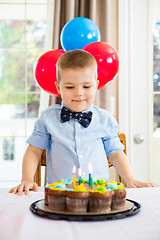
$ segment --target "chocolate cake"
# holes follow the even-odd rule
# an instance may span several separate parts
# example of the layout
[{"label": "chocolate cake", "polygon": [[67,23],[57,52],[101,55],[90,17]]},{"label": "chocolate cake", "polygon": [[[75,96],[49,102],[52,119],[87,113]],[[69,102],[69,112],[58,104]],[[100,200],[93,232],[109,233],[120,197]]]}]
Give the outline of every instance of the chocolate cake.
[{"label": "chocolate cake", "polygon": [[78,213],[84,213],[88,212],[95,213],[106,213],[112,210],[116,210],[120,209],[125,206],[126,196],[126,191],[122,183],[118,182],[109,181],[101,180],[101,179],[93,183],[92,189],[87,180],[83,179],[80,185],[77,179],[73,189],[73,184],[72,179],[66,179],[50,184],[45,185],[45,203],[49,209],[57,211],[64,211]]},{"label": "chocolate cake", "polygon": [[112,207],[111,205],[112,210],[117,210],[121,208],[123,208],[124,204],[125,206],[126,196],[126,191],[123,190],[125,189],[118,189],[116,190],[113,191],[112,203]]},{"label": "chocolate cake", "polygon": [[66,200],[65,191],[56,189],[57,190],[49,189],[48,192],[48,203],[49,207],[51,210],[64,211],[66,207]]},{"label": "chocolate cake", "polygon": [[89,192],[86,192],[66,191],[66,210],[70,212],[84,213],[87,212],[89,195]]},{"label": "chocolate cake", "polygon": [[114,192],[110,191],[106,191],[104,194],[97,192],[92,192],[90,193],[89,204],[89,212],[102,213],[106,213],[110,211],[111,209],[112,197],[112,193]]}]

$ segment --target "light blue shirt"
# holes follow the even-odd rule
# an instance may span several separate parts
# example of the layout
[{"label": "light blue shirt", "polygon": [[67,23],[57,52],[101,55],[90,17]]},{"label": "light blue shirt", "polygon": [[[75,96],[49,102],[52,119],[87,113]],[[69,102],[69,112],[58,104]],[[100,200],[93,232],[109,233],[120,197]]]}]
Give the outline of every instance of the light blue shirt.
[{"label": "light blue shirt", "polygon": [[41,113],[40,118],[35,122],[34,131],[27,141],[29,144],[41,149],[47,149],[47,180],[49,184],[62,179],[71,178],[73,174],[72,172],[74,164],[77,168],[76,175],[78,179],[78,169],[80,166],[83,179],[88,179],[89,172],[88,167],[89,162],[91,162],[93,170],[93,180],[102,179],[109,180],[109,172],[107,159],[106,155],[121,151],[124,149],[123,145],[120,141],[118,135],[118,124],[112,114],[105,110],[99,108],[93,105],[88,108],[85,112],[89,111],[93,111],[92,120],[89,126],[85,128],[79,123],[77,119],[72,119],[67,122],[61,123],[60,116],[60,112],[63,105],[54,105],[49,107]]}]

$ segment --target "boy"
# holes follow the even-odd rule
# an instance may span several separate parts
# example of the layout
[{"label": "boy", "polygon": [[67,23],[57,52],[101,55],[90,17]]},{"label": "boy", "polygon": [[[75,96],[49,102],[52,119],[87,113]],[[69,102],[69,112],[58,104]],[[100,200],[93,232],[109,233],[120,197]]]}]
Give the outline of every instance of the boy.
[{"label": "boy", "polygon": [[37,184],[33,181],[35,172],[43,149],[47,149],[47,178],[48,184],[63,179],[72,177],[72,171],[74,164],[77,168],[81,167],[84,178],[88,176],[88,163],[91,162],[93,169],[93,179],[95,180],[99,178],[108,180],[109,174],[106,155],[108,155],[111,161],[119,173],[126,183],[128,187],[141,187],[154,186],[150,183],[144,183],[134,179],[132,175],[126,155],[123,152],[123,147],[117,135],[118,131],[118,124],[111,114],[107,110],[100,109],[93,105],[96,91],[99,83],[97,79],[97,65],[96,61],[92,55],[82,50],[73,50],[62,55],[57,62],[57,80],[56,84],[57,90],[61,95],[62,99],[62,105],[53,105],[43,111],[40,117],[35,124],[34,131],[27,141],[29,145],[24,156],[22,171],[22,181],[20,185],[11,189],[10,192],[21,195],[24,190],[27,195],[30,189],[38,190]]}]

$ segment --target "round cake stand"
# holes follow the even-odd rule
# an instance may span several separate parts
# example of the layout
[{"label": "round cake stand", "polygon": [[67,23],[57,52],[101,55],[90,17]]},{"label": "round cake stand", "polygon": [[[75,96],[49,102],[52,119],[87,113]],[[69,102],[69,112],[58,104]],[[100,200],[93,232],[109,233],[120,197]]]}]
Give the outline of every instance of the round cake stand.
[{"label": "round cake stand", "polygon": [[[32,203],[30,206],[30,210],[35,214],[41,217],[46,218],[57,220],[77,221],[98,221],[111,220],[124,218],[128,217],[133,216],[139,212],[141,207],[141,206],[138,202],[128,199],[126,199],[126,202],[132,205],[130,206],[128,210],[112,211],[108,212],[110,213],[87,213],[83,214],[77,213],[70,213],[63,211],[65,212],[58,212],[48,211],[46,205],[45,207],[44,203],[44,199],[41,199]],[[44,207],[40,207],[38,206],[43,206],[44,204]]]}]

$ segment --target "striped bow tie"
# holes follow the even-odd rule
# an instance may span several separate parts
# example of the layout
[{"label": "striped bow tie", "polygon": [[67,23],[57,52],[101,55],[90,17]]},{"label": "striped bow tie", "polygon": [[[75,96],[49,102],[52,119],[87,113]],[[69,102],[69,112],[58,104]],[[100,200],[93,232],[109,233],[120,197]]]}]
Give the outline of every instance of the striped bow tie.
[{"label": "striped bow tie", "polygon": [[73,118],[78,120],[81,125],[86,128],[88,127],[92,119],[92,112],[90,111],[86,113],[78,112],[73,112],[68,109],[65,107],[63,107],[61,111],[61,121],[62,123],[68,121]]}]

